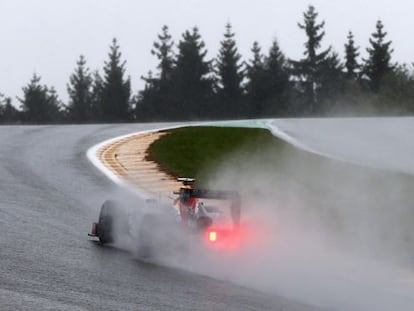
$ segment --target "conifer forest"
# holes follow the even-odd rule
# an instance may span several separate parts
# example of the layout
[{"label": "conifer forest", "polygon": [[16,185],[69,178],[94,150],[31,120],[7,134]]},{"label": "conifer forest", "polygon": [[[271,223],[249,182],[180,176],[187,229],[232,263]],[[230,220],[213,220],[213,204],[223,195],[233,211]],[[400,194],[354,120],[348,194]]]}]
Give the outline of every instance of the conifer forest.
[{"label": "conifer forest", "polygon": [[[172,38],[168,26],[162,26],[150,52],[159,64],[153,70],[142,75],[144,85],[142,90],[131,90],[131,79],[126,75],[127,62],[122,55],[120,45],[115,37],[110,44],[107,58],[101,70],[91,71],[84,56],[80,55],[67,82],[68,101],[63,103],[54,87],[42,83],[41,74],[36,71],[17,97],[10,97],[6,94],[0,94],[0,122],[6,124],[93,123],[174,121],[267,118],[345,116],[379,116],[412,115],[414,111],[414,72],[412,64],[397,63],[393,59],[393,44],[381,19],[372,26],[372,33],[365,47],[356,46],[352,30],[344,39],[343,51],[334,51],[325,41],[325,23],[313,6],[309,6],[299,19],[298,27],[303,31],[305,40],[301,59],[292,59],[285,53],[276,38],[269,49],[263,50],[259,42],[252,42],[250,57],[244,60],[237,48],[237,36],[230,23],[224,25],[220,46],[213,59],[207,58],[207,49],[200,30],[196,27],[186,30],[180,38]],[[359,56],[363,48],[366,53],[366,59]],[[342,60],[338,52],[344,55]]]}]

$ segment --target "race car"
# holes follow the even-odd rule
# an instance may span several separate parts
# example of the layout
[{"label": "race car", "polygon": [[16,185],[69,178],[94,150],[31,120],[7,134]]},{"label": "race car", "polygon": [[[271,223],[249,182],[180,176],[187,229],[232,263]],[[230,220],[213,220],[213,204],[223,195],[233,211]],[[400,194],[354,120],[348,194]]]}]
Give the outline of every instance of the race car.
[{"label": "race car", "polygon": [[184,187],[181,187],[179,191],[175,193],[177,197],[174,204],[178,206],[181,224],[191,232],[202,234],[210,246],[228,248],[237,246],[240,229],[241,205],[240,195],[235,191],[197,189],[192,186],[195,181],[194,179],[181,178],[177,180],[184,182]]},{"label": "race car", "polygon": [[239,246],[241,236],[240,232],[241,200],[239,194],[235,191],[231,191],[200,189],[194,187],[195,179],[191,178],[177,178],[184,185],[177,191],[173,193],[177,196],[170,205],[166,206],[155,200],[147,200],[144,208],[126,209],[118,202],[108,200],[103,203],[97,223],[93,223],[90,236],[99,238],[101,244],[113,243],[117,237],[125,235],[136,238],[139,254],[146,257],[161,245],[182,245],[186,243],[197,243],[211,248],[226,249],[233,249]]}]

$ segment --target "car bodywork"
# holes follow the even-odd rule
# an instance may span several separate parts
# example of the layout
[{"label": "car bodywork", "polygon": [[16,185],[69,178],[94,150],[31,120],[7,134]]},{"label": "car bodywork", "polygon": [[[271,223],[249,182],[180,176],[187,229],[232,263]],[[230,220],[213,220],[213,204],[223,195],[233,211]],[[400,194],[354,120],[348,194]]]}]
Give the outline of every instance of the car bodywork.
[{"label": "car bodywork", "polygon": [[[241,204],[240,196],[237,192],[233,191],[211,190],[183,187],[176,193],[178,196],[177,201],[182,224],[196,232],[203,234],[209,246],[220,247],[236,247],[236,238],[240,230]],[[221,203],[216,205],[207,205],[210,200]],[[229,210],[227,217],[223,216],[224,212]]]},{"label": "car bodywork", "polygon": [[[152,200],[146,202],[153,205],[139,220],[137,237],[141,246],[141,253],[148,253],[150,248],[154,248],[155,243],[165,237],[158,237],[153,233],[163,231],[174,222],[175,231],[162,234],[176,237],[181,235],[181,238],[190,237],[192,241],[196,240],[211,248],[226,248],[230,249],[238,247],[240,240],[241,196],[235,191],[201,189],[194,187],[195,180],[190,178],[179,178],[183,185],[178,191],[174,192],[176,197],[168,209],[176,212],[175,217],[171,216],[175,213],[168,213],[167,217],[158,213],[154,213],[157,209],[157,201]],[[116,228],[124,229],[131,226],[131,216],[127,213],[120,213],[120,205],[113,201],[106,201],[101,208],[98,222],[93,223],[91,232],[89,236],[99,238],[101,244],[113,243]]]}]

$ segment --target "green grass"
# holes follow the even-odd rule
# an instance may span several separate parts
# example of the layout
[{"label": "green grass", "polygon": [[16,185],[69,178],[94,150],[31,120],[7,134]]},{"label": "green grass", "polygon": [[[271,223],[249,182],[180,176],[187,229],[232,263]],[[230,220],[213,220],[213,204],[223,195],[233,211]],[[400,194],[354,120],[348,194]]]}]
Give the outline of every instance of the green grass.
[{"label": "green grass", "polygon": [[264,146],[274,148],[276,152],[286,144],[273,136],[269,131],[264,129],[213,127],[189,127],[171,130],[164,136],[150,145],[147,158],[158,163],[160,168],[176,177],[195,177],[201,181],[203,180],[203,171],[208,168],[226,160],[227,157],[237,152],[241,161],[250,155],[259,152]]},{"label": "green grass", "polygon": [[[282,177],[287,182],[292,180],[305,184],[307,188],[311,190],[315,188],[313,180],[320,178],[337,180],[338,176],[345,176],[361,174],[372,183],[379,184],[383,183],[393,175],[402,175],[398,173],[383,172],[322,157],[300,150],[275,137],[267,129],[220,127],[187,127],[170,130],[166,130],[167,134],[150,145],[148,152],[147,159],[156,162],[162,170],[176,177],[194,177],[199,181],[199,185],[203,185],[207,178],[220,174],[220,169],[224,167],[230,167],[234,170],[242,171],[252,168],[264,175]],[[403,176],[397,177],[400,181]]]},{"label": "green grass", "polygon": [[167,134],[150,145],[148,152],[147,159],[156,162],[162,170],[176,177],[195,177],[202,186],[206,180],[220,174],[223,167],[242,172],[253,169],[263,175],[281,179],[287,183],[293,180],[302,184],[309,190],[313,190],[320,184],[313,181],[321,178],[335,180],[335,184],[340,182],[336,180],[338,176],[345,176],[359,174],[363,174],[365,178],[378,185],[388,179],[393,174],[381,172],[368,168],[364,168],[318,156],[298,149],[275,137],[267,129],[220,127],[188,127],[170,130],[166,130]]}]

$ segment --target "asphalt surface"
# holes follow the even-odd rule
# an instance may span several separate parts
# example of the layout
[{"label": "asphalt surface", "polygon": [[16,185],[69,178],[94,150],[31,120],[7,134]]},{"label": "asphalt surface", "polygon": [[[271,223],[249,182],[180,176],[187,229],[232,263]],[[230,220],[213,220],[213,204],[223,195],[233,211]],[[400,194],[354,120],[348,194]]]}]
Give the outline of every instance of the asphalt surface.
[{"label": "asphalt surface", "polygon": [[0,126],[0,310],[203,310],[312,310],[299,304],[222,281],[180,270],[141,262],[128,253],[112,248],[102,247],[87,237],[92,221],[96,220],[101,204],[115,186],[89,162],[85,154],[88,148],[103,140],[131,132],[164,126],[159,124],[141,125],[34,126]]},{"label": "asphalt surface", "polygon": [[414,129],[414,117],[373,117],[371,118],[318,118],[296,119],[279,119],[270,121],[267,126],[276,135],[303,149],[344,161],[374,168],[414,174],[414,164],[412,157],[414,150],[414,141],[411,136]]}]

